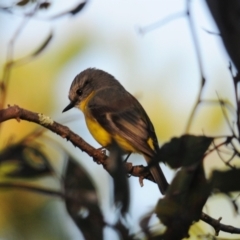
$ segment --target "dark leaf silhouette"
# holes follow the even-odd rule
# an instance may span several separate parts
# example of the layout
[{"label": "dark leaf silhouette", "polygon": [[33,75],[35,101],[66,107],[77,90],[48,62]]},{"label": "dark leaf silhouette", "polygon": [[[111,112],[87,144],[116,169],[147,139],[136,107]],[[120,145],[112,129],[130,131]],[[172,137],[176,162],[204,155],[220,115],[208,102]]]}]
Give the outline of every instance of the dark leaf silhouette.
[{"label": "dark leaf silhouette", "polygon": [[107,160],[107,164],[109,167],[110,172],[113,178],[114,188],[114,201],[116,205],[116,206],[120,208],[123,215],[127,213],[129,205],[130,198],[129,194],[129,187],[128,183],[126,170],[123,164],[122,159],[122,152],[121,150],[116,143],[113,143],[110,149],[110,155],[108,159]]},{"label": "dark leaf silhouette", "polygon": [[28,4],[28,3],[32,1],[30,0],[22,0],[20,1],[15,5],[20,6],[24,6]]},{"label": "dark leaf silhouette", "polygon": [[48,9],[51,5],[51,3],[46,1],[46,2],[41,3],[39,7],[41,9]]},{"label": "dark leaf silhouette", "polygon": [[211,178],[211,183],[213,188],[217,189],[222,192],[228,193],[229,192],[236,191],[240,191],[240,169],[230,169],[232,170],[224,171],[214,171]]},{"label": "dark leaf silhouette", "polygon": [[207,4],[214,19],[219,29],[220,33],[221,36],[226,49],[238,71],[239,73],[240,69],[240,49],[237,47],[240,41],[240,33],[239,16],[240,2],[237,0],[226,1],[224,0],[206,0]]},{"label": "dark leaf silhouette", "polygon": [[64,181],[64,185],[66,197],[66,206],[68,211],[70,215],[73,219],[76,224],[87,240],[96,239],[103,240],[103,229],[105,225],[102,214],[100,209],[96,190],[92,180],[83,168],[74,159],[70,157],[68,161],[67,166],[66,173]]},{"label": "dark leaf silhouette", "polygon": [[156,211],[157,215],[161,221],[167,228],[163,235],[163,239],[168,240],[172,239],[179,240],[183,238],[188,236],[188,231],[193,222],[198,221],[201,215],[202,208],[204,205],[210,193],[210,187],[204,175],[202,164],[203,163],[199,163],[188,167],[182,167],[180,171],[177,173],[167,191],[166,196],[162,199],[160,199],[156,207]]},{"label": "dark leaf silhouette", "polygon": [[10,177],[30,178],[37,177],[41,177],[45,175],[53,174],[53,170],[46,155],[37,147],[39,146],[30,146],[22,144],[17,144],[9,147],[8,147],[1,152],[0,157],[0,162],[1,164],[6,163],[4,164],[14,163],[16,167],[15,170],[11,171],[12,172],[5,174]]},{"label": "dark leaf silhouette", "polygon": [[211,143],[213,138],[202,136],[186,135],[184,135],[179,138],[172,138],[170,142],[163,145],[161,149],[160,150],[160,160],[170,165],[174,169],[178,168],[182,166],[189,166],[193,164],[197,163],[202,160],[205,153]]}]

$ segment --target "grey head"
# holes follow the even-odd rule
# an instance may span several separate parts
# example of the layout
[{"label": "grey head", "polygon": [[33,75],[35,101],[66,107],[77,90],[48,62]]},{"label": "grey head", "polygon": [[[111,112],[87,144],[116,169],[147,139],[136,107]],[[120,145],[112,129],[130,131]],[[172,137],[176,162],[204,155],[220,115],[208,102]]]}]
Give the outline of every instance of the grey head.
[{"label": "grey head", "polygon": [[81,101],[85,99],[94,91],[95,91],[108,87],[119,86],[123,87],[121,85],[113,76],[106,72],[102,70],[94,68],[88,68],[77,75],[74,79],[71,85],[69,92],[69,97],[70,103],[64,108],[63,112],[67,111],[76,106],[78,106]]}]

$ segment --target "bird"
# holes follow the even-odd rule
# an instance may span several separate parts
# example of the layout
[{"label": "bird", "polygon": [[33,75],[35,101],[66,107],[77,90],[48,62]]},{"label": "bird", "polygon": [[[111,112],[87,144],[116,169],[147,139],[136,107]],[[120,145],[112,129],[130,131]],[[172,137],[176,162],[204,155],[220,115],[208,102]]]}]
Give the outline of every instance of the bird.
[{"label": "bird", "polygon": [[87,68],[78,74],[74,79],[70,87],[69,96],[70,103],[64,108],[62,112],[66,112],[74,107],[78,108],[83,112],[88,130],[97,142],[105,149],[109,149],[113,142],[117,143],[123,152],[127,154],[136,153],[143,155],[149,167],[150,172],[154,180],[157,184],[161,193],[165,194],[168,184],[163,172],[159,164],[156,160],[160,149],[153,124],[142,106],[136,98],[127,91],[115,77],[103,70],[95,68]]}]

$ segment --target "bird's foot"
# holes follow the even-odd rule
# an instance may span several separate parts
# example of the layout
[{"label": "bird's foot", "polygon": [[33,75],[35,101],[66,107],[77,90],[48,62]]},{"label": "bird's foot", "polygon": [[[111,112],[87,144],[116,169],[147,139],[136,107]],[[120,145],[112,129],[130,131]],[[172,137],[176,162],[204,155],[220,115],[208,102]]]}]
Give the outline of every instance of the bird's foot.
[{"label": "bird's foot", "polygon": [[98,150],[102,152],[102,153],[106,155],[106,151],[107,151],[105,147],[101,147],[96,150]]}]

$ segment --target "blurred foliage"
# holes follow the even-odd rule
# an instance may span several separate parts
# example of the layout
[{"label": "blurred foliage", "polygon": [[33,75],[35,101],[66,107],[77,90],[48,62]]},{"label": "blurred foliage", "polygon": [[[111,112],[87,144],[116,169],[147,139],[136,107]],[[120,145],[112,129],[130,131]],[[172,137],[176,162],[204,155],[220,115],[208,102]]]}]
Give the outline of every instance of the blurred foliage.
[{"label": "blurred foliage", "polygon": [[[0,180],[0,185],[1,189],[0,194],[0,208],[1,214],[0,221],[1,227],[0,236],[4,239],[68,239],[68,232],[63,228],[57,231],[52,230],[66,224],[62,219],[62,210],[58,211],[60,200],[59,196],[51,193],[51,191],[59,191],[61,188],[58,175],[59,167],[63,165],[65,155],[59,146],[44,139],[38,138],[33,141],[24,141],[10,145],[1,151],[0,158],[1,169]],[[49,204],[52,207],[49,209]]]},{"label": "blurred foliage", "polygon": [[6,175],[13,178],[18,177],[24,178],[41,177],[44,175],[50,175],[54,172],[49,162],[49,160],[45,155],[39,148],[39,146],[30,146],[23,144],[18,144],[14,145],[11,145],[5,149],[0,153],[1,171],[1,173],[4,172],[4,162],[6,165],[13,164],[16,169],[8,173],[6,173]]},{"label": "blurred foliage", "polygon": [[[209,179],[206,179],[203,167],[203,162],[214,139],[213,137],[186,135],[175,137],[161,147],[159,160],[165,163],[177,171],[167,191],[166,195],[157,202],[155,208],[140,221],[142,232],[138,234],[132,233],[128,218],[130,199],[130,191],[124,167],[122,163],[122,154],[117,145],[110,150],[109,160],[113,165],[111,176],[113,177],[112,188],[107,190],[113,199],[112,204],[116,212],[113,223],[106,222],[104,213],[98,195],[98,191],[92,178],[79,163],[79,159],[75,159],[56,142],[48,139],[48,141],[40,134],[29,141],[24,138],[28,133],[34,134],[35,125],[25,122],[9,121],[1,125],[0,151],[0,208],[1,212],[0,221],[0,236],[6,239],[59,239],[71,239],[77,237],[87,239],[104,239],[105,228],[111,228],[120,239],[139,239],[138,235],[143,239],[182,239],[191,235],[191,239],[218,239],[214,236],[206,233],[198,223],[200,219],[202,210],[207,200],[212,194],[223,193],[232,201],[236,213],[238,213],[238,205],[230,194],[240,191],[239,181],[240,171],[228,162],[229,171],[214,171]],[[1,93],[7,92],[6,103],[11,104],[18,104],[30,110],[47,113],[51,113],[56,107],[55,95],[58,90],[56,80],[60,70],[73,58],[87,47],[91,39],[76,33],[56,46],[54,42],[56,35],[53,30],[42,39],[41,44],[34,46],[31,54],[25,56],[26,48],[21,49],[22,58],[14,59],[8,59],[3,70],[3,77],[7,68],[11,73],[11,80],[7,79],[8,84],[2,81],[0,85]],[[32,8],[32,16],[40,10],[48,10],[53,5],[51,1],[21,0],[6,8],[1,6],[0,10],[9,14],[14,14],[15,8],[25,9]],[[57,19],[67,15],[77,15],[84,9],[87,2],[79,2],[67,10],[48,17],[48,20]],[[226,118],[219,109],[209,110],[208,124],[218,128]],[[156,129],[160,129],[163,123],[159,124],[159,115],[170,110],[156,112],[156,108],[160,105],[159,101],[153,97],[155,104],[149,104],[156,123]],[[156,215],[165,228],[158,226],[157,230],[152,230],[151,221],[152,215]],[[74,237],[70,235],[66,226],[73,224],[69,219],[74,221],[75,230]],[[238,152],[230,141],[222,142],[226,145],[231,144],[230,150],[238,157]],[[165,126],[169,127],[169,118]],[[199,116],[198,121],[205,121]],[[215,152],[220,153],[217,146]],[[240,80],[235,79],[235,84]],[[24,9],[23,18],[26,13]]]},{"label": "blurred foliage", "polygon": [[87,239],[103,239],[103,230],[105,223],[100,208],[96,190],[90,176],[85,172],[83,168],[72,159],[70,158],[68,161],[66,169],[66,173],[64,177],[64,186],[66,198],[66,206],[68,211],[70,215],[73,219],[76,224],[82,232],[86,240]]}]

